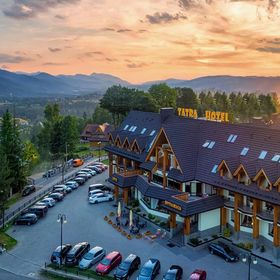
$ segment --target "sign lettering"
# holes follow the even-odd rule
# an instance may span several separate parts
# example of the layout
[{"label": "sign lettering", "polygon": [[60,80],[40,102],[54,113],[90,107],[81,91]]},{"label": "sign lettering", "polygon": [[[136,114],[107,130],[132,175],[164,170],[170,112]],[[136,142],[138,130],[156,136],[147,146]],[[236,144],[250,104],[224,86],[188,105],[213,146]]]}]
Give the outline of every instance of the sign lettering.
[{"label": "sign lettering", "polygon": [[168,201],[164,201],[164,203],[165,205],[175,209],[179,211],[183,210],[182,209],[181,206],[178,205],[174,203]]}]

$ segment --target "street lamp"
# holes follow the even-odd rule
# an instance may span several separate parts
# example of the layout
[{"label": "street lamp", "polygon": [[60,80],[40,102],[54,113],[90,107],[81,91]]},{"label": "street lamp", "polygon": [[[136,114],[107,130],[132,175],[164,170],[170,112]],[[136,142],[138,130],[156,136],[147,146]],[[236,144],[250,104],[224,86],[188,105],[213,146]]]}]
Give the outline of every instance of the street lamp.
[{"label": "street lamp", "polygon": [[247,262],[248,264],[248,280],[250,280],[251,268],[251,266],[252,262],[255,266],[258,263],[256,257],[253,257],[251,253],[249,254],[244,254],[242,257],[242,262],[245,263]]},{"label": "street lamp", "polygon": [[101,142],[100,140],[97,144],[99,145],[99,161],[100,163],[101,155]]},{"label": "street lamp", "polygon": [[64,214],[58,214],[57,220],[58,224],[59,222],[61,226],[60,230],[61,228],[60,245],[61,245],[60,250],[60,267],[62,264],[62,257],[61,255],[62,251],[63,235],[63,224],[67,223],[66,215]]}]

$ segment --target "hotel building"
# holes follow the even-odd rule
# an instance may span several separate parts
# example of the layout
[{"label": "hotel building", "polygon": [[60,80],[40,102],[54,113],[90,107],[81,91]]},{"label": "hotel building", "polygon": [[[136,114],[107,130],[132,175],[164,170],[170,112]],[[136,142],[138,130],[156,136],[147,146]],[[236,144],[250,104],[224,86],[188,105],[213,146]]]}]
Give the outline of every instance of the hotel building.
[{"label": "hotel building", "polygon": [[207,236],[221,232],[228,226],[238,240],[243,235],[251,239],[255,247],[261,244],[272,246],[275,256],[279,255],[280,241],[280,132],[274,129],[253,127],[245,124],[239,125],[234,124],[201,120],[177,116],[172,108],[164,108],[158,113],[131,111],[117,130],[109,134],[109,144],[105,148],[109,156],[109,180],[114,186],[116,199],[122,198],[125,204],[134,199],[139,200],[141,206],[145,211],[168,221],[171,235],[181,234],[186,241],[193,236]]}]

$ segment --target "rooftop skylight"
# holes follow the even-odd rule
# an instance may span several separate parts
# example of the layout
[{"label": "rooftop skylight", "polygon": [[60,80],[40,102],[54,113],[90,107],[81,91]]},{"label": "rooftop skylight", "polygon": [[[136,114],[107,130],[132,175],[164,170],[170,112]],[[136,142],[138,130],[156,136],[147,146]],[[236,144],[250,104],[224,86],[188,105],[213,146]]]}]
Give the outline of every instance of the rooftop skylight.
[{"label": "rooftop skylight", "polygon": [[246,156],[249,150],[249,148],[248,147],[244,147],[241,152],[240,155],[245,156]]},{"label": "rooftop skylight", "polygon": [[210,149],[212,149],[215,144],[215,141],[207,140],[206,140],[204,144],[203,143],[202,147]]},{"label": "rooftop skylight", "polygon": [[271,160],[275,162],[278,162],[280,159],[280,155],[279,154],[275,154],[272,158]]},{"label": "rooftop skylight", "polygon": [[154,135],[156,131],[154,130],[152,130],[152,133],[151,131],[150,136],[153,136]]},{"label": "rooftop skylight", "polygon": [[211,173],[217,173],[218,167],[218,165],[214,165],[211,171]]},{"label": "rooftop skylight", "polygon": [[135,131],[137,128],[137,126],[134,126],[132,130],[132,132],[136,132]]},{"label": "rooftop skylight", "polygon": [[144,134],[147,129],[145,128],[143,128],[141,132],[141,134]]},{"label": "rooftop skylight", "polygon": [[261,152],[258,158],[260,159],[264,159],[266,157],[267,153],[267,151],[261,151]]},{"label": "rooftop skylight", "polygon": [[233,134],[232,134],[228,137],[227,142],[234,143],[238,136]]},{"label": "rooftop skylight", "polygon": [[126,129],[130,126],[128,125],[126,125],[123,130],[128,130]]}]

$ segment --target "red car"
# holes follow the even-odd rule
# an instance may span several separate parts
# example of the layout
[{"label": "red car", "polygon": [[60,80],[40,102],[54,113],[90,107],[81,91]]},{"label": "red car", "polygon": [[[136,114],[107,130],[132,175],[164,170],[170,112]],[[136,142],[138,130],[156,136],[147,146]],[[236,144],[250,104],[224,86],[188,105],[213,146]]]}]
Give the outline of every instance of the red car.
[{"label": "red car", "polygon": [[207,275],[206,271],[197,269],[196,270],[191,273],[193,274],[191,274],[189,279],[192,280],[206,280]]},{"label": "red car", "polygon": [[115,251],[111,252],[98,264],[96,268],[96,272],[100,275],[105,275],[109,273],[109,272],[120,264],[122,260],[122,257],[120,253]]}]

